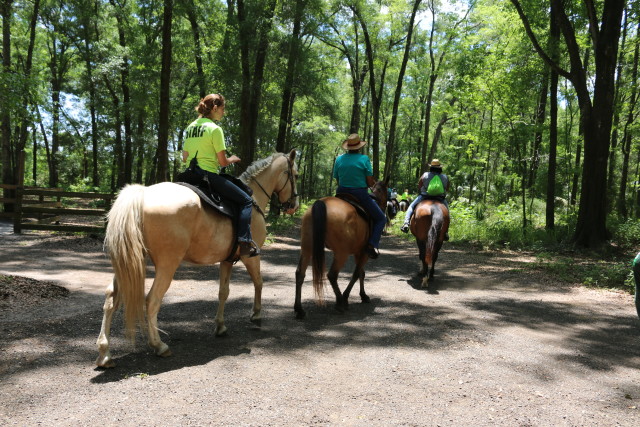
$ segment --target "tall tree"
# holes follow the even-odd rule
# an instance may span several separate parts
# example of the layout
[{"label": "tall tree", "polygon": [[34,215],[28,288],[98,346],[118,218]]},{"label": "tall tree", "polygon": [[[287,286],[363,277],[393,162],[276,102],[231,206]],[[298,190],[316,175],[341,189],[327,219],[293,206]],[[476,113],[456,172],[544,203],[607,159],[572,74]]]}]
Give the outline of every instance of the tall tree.
[{"label": "tall tree", "polygon": [[[237,0],[237,17],[239,25],[241,49],[242,86],[240,98],[240,123],[239,140],[242,160],[238,165],[242,172],[254,160],[257,142],[257,128],[262,95],[262,89],[265,63],[269,44],[269,36],[273,23],[273,17],[275,12],[276,0],[270,0],[266,2],[257,1],[251,4],[252,8],[247,8],[248,3],[243,0]],[[251,46],[256,46],[252,56]]]},{"label": "tall tree", "polygon": [[395,91],[388,137],[386,151],[385,166],[383,176],[390,176],[392,170],[394,158],[397,154],[395,151],[395,139],[397,123],[398,110],[400,102],[407,64],[412,45],[412,40],[415,18],[422,0],[414,0],[412,9],[408,25],[404,52]]},{"label": "tall tree", "polygon": [[631,151],[632,135],[631,127],[637,117],[636,107],[638,100],[638,88],[636,84],[638,77],[638,67],[640,52],[640,39],[638,31],[640,31],[640,22],[636,30],[636,36],[630,80],[631,84],[631,92],[629,98],[627,115],[623,131],[622,148],[623,157],[621,178],[618,199],[618,204],[617,208],[619,213],[623,218],[627,218],[628,214],[626,195],[627,191],[627,181],[629,173],[629,164]]},{"label": "tall tree", "polygon": [[584,167],[582,173],[582,185],[577,224],[573,239],[580,246],[592,247],[602,245],[610,236],[606,226],[607,213],[606,197],[607,167],[613,111],[614,82],[618,47],[624,0],[604,0],[600,20],[593,0],[585,0],[588,22],[588,32],[594,47],[595,74],[593,85],[593,99],[591,98],[590,81],[587,77],[587,70],[581,58],[580,48],[576,35],[576,25],[572,20],[564,2],[560,0],[551,0],[558,11],[557,19],[569,57],[570,69],[566,70],[553,60],[539,43],[519,0],[511,0],[519,14],[527,33],[540,57],[562,76],[571,81],[577,95],[581,114],[581,122],[584,132]]},{"label": "tall tree", "polygon": [[172,34],[173,0],[164,0],[163,20],[162,29],[162,62],[160,80],[159,114],[158,129],[158,142],[156,154],[157,161],[155,178],[155,182],[163,182],[169,179],[168,149],[170,108],[170,89],[172,60],[171,56],[172,52]]},{"label": "tall tree", "polygon": [[[127,0],[110,0],[115,10],[117,25],[119,45],[122,49],[123,55],[120,67],[120,86],[122,94],[122,112],[124,128],[124,168],[123,175],[124,183],[132,183],[132,167],[133,167],[131,126],[132,120],[132,112],[129,77],[130,73],[129,56],[127,52],[126,23],[126,17],[130,14],[128,9]],[[169,33],[169,41],[171,44],[170,37]]]},{"label": "tall tree", "polygon": [[297,60],[299,56],[300,46],[301,42],[300,37],[301,22],[305,6],[307,0],[296,0],[293,18],[293,25],[287,63],[287,68],[282,97],[277,139],[276,142],[276,151],[283,152],[287,151],[286,141],[287,131],[289,123],[290,111],[293,107],[293,86]]},{"label": "tall tree", "polygon": [[[2,49],[3,75],[0,81],[0,87],[4,93],[3,98],[9,93],[9,78],[11,71],[11,30],[12,0],[3,0],[2,5],[2,26],[3,40]],[[12,168],[11,153],[11,117],[7,102],[3,102],[2,111],[0,114],[0,133],[2,152],[1,161],[2,159],[2,182],[6,184],[12,184],[15,182]],[[13,205],[5,204],[5,211],[13,211]],[[10,197],[12,193],[5,190],[5,195]]]},{"label": "tall tree", "polygon": [[[555,228],[555,208],[556,186],[557,157],[558,135],[558,82],[559,78],[558,73],[554,70],[550,70],[549,102],[550,106],[549,139],[549,153],[545,217],[545,228],[550,230]],[[556,22],[556,7],[552,4],[550,10],[550,32],[549,47],[551,58],[554,62],[559,62],[559,54],[558,50],[560,34],[559,28]]]}]

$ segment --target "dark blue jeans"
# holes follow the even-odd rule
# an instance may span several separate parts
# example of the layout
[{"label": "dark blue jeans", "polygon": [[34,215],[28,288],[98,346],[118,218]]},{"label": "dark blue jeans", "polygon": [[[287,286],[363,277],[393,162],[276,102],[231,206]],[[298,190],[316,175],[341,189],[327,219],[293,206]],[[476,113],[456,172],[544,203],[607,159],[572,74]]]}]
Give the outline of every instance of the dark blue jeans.
[{"label": "dark blue jeans", "polygon": [[252,211],[252,198],[240,188],[228,180],[214,173],[207,172],[207,176],[210,184],[211,189],[218,193],[224,198],[232,201],[238,205],[239,209],[238,232],[238,241],[245,242],[250,242],[252,239],[250,227]]},{"label": "dark blue jeans", "polygon": [[372,233],[369,239],[369,244],[373,245],[373,246],[378,249],[379,243],[386,220],[385,214],[371,197],[368,193],[367,188],[352,188],[339,186],[337,189],[337,193],[347,193],[356,197],[374,221]]}]

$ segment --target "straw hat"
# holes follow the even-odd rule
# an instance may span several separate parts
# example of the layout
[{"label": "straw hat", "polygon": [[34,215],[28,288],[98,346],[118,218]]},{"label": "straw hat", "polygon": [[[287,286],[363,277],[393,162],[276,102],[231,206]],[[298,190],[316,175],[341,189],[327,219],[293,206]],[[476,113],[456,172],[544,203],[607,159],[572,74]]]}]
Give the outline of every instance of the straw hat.
[{"label": "straw hat", "polygon": [[429,166],[432,167],[437,167],[442,168],[442,165],[438,159],[433,159],[430,164]]},{"label": "straw hat", "polygon": [[359,135],[356,133],[352,133],[342,144],[342,148],[346,150],[355,150],[359,149],[364,146],[367,142],[360,139]]}]

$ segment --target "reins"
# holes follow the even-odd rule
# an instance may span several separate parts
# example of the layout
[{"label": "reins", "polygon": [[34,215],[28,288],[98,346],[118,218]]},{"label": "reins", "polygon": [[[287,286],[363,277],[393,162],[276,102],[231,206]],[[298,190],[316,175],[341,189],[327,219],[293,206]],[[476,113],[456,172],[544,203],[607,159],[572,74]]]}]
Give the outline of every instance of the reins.
[{"label": "reins", "polygon": [[[288,175],[287,181],[280,190],[274,190],[274,194],[275,193],[279,195],[290,182],[291,186],[291,195],[287,201],[280,203],[280,209],[287,210],[290,206],[293,200],[298,196],[295,190],[295,185],[293,175],[293,167],[292,163],[289,158],[285,155],[282,156],[286,158],[288,165],[288,170],[284,172]],[[254,181],[267,197],[270,200],[271,196],[258,181],[256,176],[249,177]],[[265,215],[259,207],[254,199],[253,203],[257,209],[264,217]]]}]

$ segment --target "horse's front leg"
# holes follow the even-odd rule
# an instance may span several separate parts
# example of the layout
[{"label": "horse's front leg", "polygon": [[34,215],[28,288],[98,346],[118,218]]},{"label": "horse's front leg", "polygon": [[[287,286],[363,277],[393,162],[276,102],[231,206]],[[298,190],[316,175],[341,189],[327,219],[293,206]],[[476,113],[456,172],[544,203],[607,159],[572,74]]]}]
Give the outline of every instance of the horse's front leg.
[{"label": "horse's front leg", "polygon": [[253,312],[250,318],[251,322],[258,327],[261,327],[262,318],[261,315],[261,299],[263,284],[263,279],[261,275],[260,264],[260,256],[249,258],[245,258],[243,261],[252,280],[254,285],[254,299]]},{"label": "horse's front leg", "polygon": [[215,332],[215,336],[221,336],[225,334],[227,330],[226,326],[224,324],[224,312],[226,300],[228,299],[229,293],[229,287],[232,265],[230,262],[225,261],[220,263],[220,275],[219,298],[219,303],[215,318],[216,325]]},{"label": "horse's front leg", "polygon": [[113,314],[119,308],[120,300],[117,290],[117,286],[115,276],[105,292],[105,302],[103,308],[103,317],[101,329],[96,343],[98,347],[99,354],[96,360],[96,366],[104,368],[111,368],[115,366],[110,353],[109,342],[110,332]]}]

